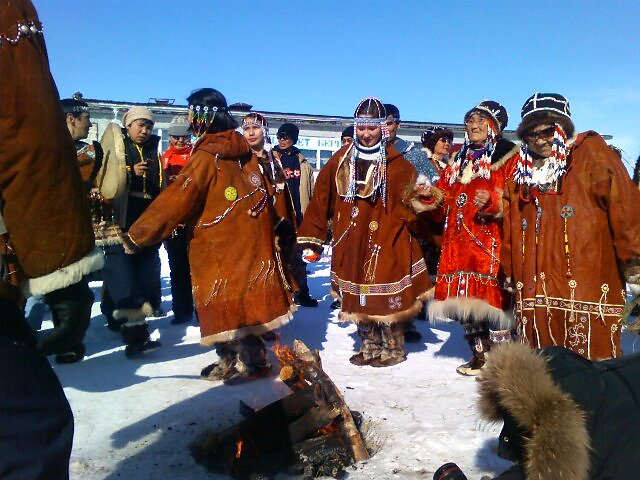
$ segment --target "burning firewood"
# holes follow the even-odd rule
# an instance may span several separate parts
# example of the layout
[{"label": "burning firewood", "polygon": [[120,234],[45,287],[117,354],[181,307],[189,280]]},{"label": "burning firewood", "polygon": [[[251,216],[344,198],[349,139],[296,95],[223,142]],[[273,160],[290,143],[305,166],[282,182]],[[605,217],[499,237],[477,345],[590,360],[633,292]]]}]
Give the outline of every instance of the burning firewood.
[{"label": "burning firewood", "polygon": [[295,340],[292,348],[276,345],[275,352],[282,365],[279,377],[294,391],[290,395],[256,411],[241,403],[241,412],[246,419],[222,432],[206,432],[190,446],[196,460],[212,471],[229,473],[233,478],[248,479],[257,473],[268,475],[283,472],[294,474],[304,474],[305,478],[314,478],[321,475],[330,475],[338,478],[351,463],[369,458],[368,452],[352,415],[339,391],[323,369],[318,352],[310,350],[303,342]]}]

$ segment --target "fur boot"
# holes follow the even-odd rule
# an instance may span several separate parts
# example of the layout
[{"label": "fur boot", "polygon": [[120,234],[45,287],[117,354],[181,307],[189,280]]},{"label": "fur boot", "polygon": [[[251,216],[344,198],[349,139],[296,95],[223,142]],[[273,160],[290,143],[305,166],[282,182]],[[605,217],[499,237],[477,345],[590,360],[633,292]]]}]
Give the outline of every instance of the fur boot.
[{"label": "fur boot", "polygon": [[382,341],[381,332],[379,326],[373,323],[359,323],[357,326],[357,331],[361,341],[360,351],[348,359],[352,364],[360,366],[368,365],[375,359],[379,357],[382,349]]},{"label": "fur boot", "polygon": [[472,355],[471,359],[463,364],[456,368],[456,372],[462,375],[469,376],[475,376],[479,374],[481,369],[485,363],[487,354],[490,350],[489,329],[485,321],[478,324],[464,324],[465,333],[464,337],[467,341],[470,347]]},{"label": "fur boot", "polygon": [[234,370],[229,370],[227,375],[223,376],[223,383],[230,385],[235,385],[268,376],[271,372],[271,365],[267,360],[267,351],[264,342],[259,336],[253,335],[248,335],[239,341],[235,358]]},{"label": "fur boot", "polygon": [[379,357],[371,361],[370,365],[377,367],[383,367],[395,365],[406,360],[406,356],[404,350],[405,341],[404,330],[404,323],[397,322],[390,324],[381,324],[378,328],[380,329],[382,342],[382,349]]},{"label": "fur boot", "polygon": [[125,355],[129,358],[135,357],[146,351],[158,348],[161,342],[150,340],[146,317],[150,315],[152,311],[150,303],[145,303],[139,308],[135,309],[122,309],[114,310],[113,315],[114,319],[119,320],[126,320],[121,329],[123,342],[126,346],[125,351]]}]

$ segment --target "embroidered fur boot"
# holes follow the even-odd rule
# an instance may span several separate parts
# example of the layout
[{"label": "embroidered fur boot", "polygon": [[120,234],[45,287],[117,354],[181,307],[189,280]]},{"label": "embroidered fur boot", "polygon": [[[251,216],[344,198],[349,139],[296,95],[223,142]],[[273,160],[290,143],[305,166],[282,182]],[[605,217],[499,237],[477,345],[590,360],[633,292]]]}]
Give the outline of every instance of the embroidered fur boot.
[{"label": "embroidered fur boot", "polygon": [[469,376],[475,376],[479,374],[481,369],[484,365],[486,360],[486,356],[490,348],[489,334],[489,330],[485,322],[478,325],[469,324],[464,326],[466,332],[464,337],[467,340],[472,352],[472,356],[470,360],[461,365],[456,368],[456,372],[462,375]]},{"label": "embroidered fur boot", "polygon": [[381,336],[382,340],[382,349],[379,357],[371,361],[370,365],[376,367],[385,367],[394,365],[406,361],[406,356],[404,350],[405,341],[404,330],[404,324],[400,322],[396,322],[388,325],[384,324],[380,325]]},{"label": "embroidered fur boot", "polygon": [[373,360],[379,357],[382,349],[382,340],[380,327],[372,323],[359,323],[357,326],[357,331],[361,341],[360,351],[354,355],[350,357],[349,361],[353,364],[359,366],[369,365]]}]

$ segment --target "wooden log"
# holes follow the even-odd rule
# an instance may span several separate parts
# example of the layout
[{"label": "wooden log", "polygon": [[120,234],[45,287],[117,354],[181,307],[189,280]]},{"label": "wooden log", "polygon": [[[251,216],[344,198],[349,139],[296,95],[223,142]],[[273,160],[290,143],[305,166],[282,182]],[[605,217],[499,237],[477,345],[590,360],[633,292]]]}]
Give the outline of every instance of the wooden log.
[{"label": "wooden log", "polygon": [[322,368],[322,364],[318,351],[309,349],[302,341],[296,339],[293,343],[293,355],[300,361],[293,365],[294,371],[298,369],[302,371],[295,377],[302,377],[311,385],[318,385],[321,389],[325,397],[327,404],[339,410],[343,421],[339,423],[339,431],[341,436],[350,448],[353,458],[356,462],[365,460],[369,458],[369,454],[362,438],[349,409],[341,393],[330,378]]}]

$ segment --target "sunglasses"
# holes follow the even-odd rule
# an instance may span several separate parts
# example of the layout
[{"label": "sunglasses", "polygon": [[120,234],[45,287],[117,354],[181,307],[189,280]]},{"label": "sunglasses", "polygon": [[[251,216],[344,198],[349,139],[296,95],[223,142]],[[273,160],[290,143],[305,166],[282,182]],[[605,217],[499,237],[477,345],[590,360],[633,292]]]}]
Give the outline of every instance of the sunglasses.
[{"label": "sunglasses", "polygon": [[447,137],[442,137],[438,140],[441,141],[443,143],[452,143],[452,139],[451,139]]},{"label": "sunglasses", "polygon": [[287,134],[282,133],[277,135],[277,139],[282,140],[289,140],[292,138]]},{"label": "sunglasses", "polygon": [[551,138],[554,135],[556,126],[553,125],[546,128],[536,131],[530,131],[524,134],[523,136],[527,142],[533,142],[538,140]]}]

